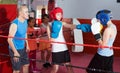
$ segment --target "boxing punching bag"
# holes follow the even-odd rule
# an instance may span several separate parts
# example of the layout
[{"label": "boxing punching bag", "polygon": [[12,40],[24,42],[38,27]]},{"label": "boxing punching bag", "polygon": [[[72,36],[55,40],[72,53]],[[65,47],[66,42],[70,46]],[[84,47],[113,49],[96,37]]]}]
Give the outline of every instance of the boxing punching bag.
[{"label": "boxing punching bag", "polygon": [[[55,0],[49,0],[48,3],[48,15],[52,10],[54,7],[55,9]],[[50,16],[50,21],[52,21],[52,18]]]},{"label": "boxing punching bag", "polygon": [[55,0],[49,0],[48,3],[48,12],[49,14],[54,7],[55,7]]},{"label": "boxing punching bag", "polygon": [[45,14],[46,14],[46,10],[47,9],[43,8],[41,10],[42,15]]}]

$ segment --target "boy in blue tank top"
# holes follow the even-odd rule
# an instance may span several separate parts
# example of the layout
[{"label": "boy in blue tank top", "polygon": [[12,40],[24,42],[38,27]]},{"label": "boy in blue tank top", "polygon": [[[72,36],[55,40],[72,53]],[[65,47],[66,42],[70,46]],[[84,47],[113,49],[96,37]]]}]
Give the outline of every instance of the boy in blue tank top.
[{"label": "boy in blue tank top", "polygon": [[[19,73],[22,66],[23,68],[23,73],[30,73],[28,72],[29,62],[27,53],[29,50],[29,48],[27,40],[21,40],[17,38],[27,38],[27,25],[28,27],[27,23],[27,19],[29,18],[28,14],[29,15],[27,6],[26,5],[22,5],[22,7],[21,5],[18,11],[18,18],[17,18],[14,20],[13,21],[11,25],[10,24],[9,35],[7,36],[12,37],[14,38],[8,38],[9,48],[9,53],[11,57],[12,66],[13,70],[13,73]],[[26,44],[26,48],[25,46]]]}]

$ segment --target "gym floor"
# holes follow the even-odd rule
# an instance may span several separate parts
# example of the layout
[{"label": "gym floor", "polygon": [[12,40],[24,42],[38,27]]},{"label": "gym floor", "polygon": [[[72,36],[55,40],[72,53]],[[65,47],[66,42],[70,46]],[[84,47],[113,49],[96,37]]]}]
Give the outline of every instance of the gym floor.
[{"label": "gym floor", "polygon": [[[73,66],[76,66],[83,67],[83,68],[88,66],[88,65],[90,61],[94,55],[93,54],[81,53],[76,53],[70,52],[71,58],[71,62]],[[42,67],[42,64],[44,63],[37,62],[37,68],[41,71],[35,72],[33,73],[50,73],[50,70],[53,68],[49,68],[47,69]],[[120,62],[120,57],[114,57],[114,67],[113,65],[114,69],[114,72],[120,72],[120,64],[119,60]],[[75,73],[85,73],[86,72],[85,69],[77,68],[73,68],[74,72]],[[66,73],[66,67],[64,66],[60,66],[59,71],[58,69],[58,73]],[[40,59],[40,52],[37,52],[37,59],[41,60]]]}]

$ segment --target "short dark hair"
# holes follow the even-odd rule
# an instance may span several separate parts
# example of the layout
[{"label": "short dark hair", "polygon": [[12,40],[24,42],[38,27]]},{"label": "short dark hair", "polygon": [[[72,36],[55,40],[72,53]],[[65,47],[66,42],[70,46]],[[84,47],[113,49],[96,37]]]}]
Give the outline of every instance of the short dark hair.
[{"label": "short dark hair", "polygon": [[43,14],[42,17],[42,21],[45,17],[49,18],[49,15],[47,14]]},{"label": "short dark hair", "polygon": [[33,17],[29,17],[28,22],[29,22],[33,19],[35,19]]}]

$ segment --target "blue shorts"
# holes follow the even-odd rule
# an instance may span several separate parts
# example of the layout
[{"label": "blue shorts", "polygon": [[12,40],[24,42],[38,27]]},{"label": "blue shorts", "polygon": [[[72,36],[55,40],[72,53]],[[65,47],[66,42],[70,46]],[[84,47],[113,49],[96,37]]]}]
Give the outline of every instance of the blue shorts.
[{"label": "blue shorts", "polygon": [[25,49],[17,50],[20,55],[19,62],[14,62],[13,57],[14,59],[14,54],[12,50],[10,49],[9,48],[9,53],[11,57],[12,66],[13,70],[20,70],[23,65],[29,64],[29,61],[27,53]]}]

